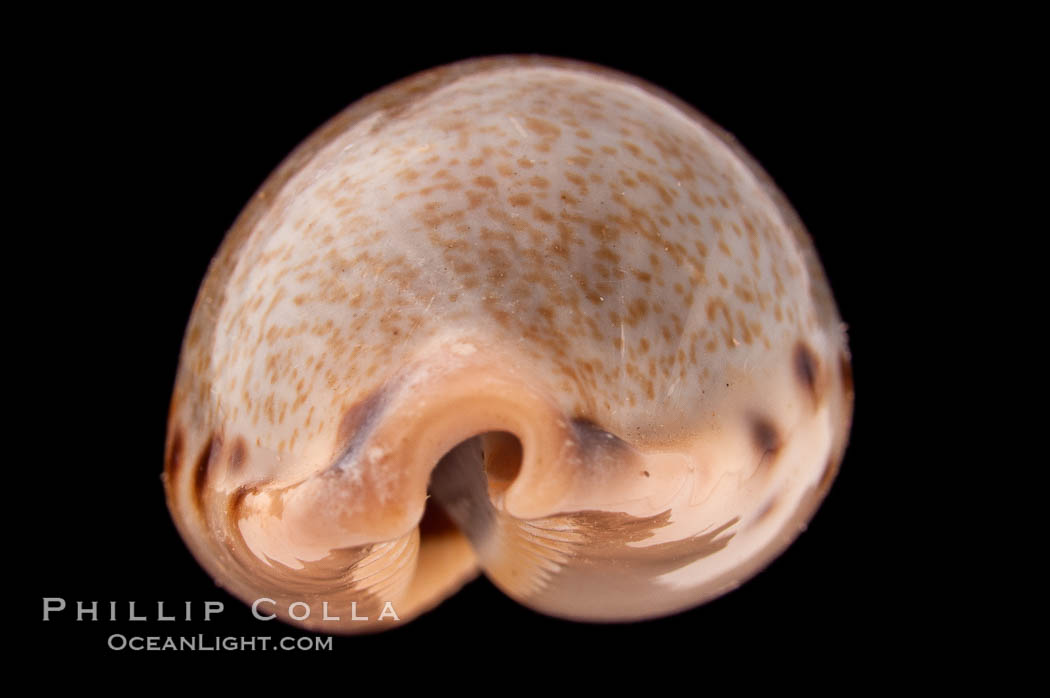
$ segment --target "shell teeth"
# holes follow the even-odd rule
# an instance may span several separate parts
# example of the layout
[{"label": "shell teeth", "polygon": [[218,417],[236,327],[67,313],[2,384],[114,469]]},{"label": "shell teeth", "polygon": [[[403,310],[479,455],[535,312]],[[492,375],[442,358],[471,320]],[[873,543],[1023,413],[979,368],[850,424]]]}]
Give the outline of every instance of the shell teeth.
[{"label": "shell teeth", "polygon": [[523,600],[541,592],[570,556],[573,538],[579,540],[579,535],[565,530],[557,537],[543,535],[543,529],[528,522],[518,520],[496,507],[485,471],[486,455],[481,447],[486,437],[476,437],[458,446],[443,459],[432,475],[430,491],[470,540],[479,556],[479,562],[487,576],[515,597]]}]

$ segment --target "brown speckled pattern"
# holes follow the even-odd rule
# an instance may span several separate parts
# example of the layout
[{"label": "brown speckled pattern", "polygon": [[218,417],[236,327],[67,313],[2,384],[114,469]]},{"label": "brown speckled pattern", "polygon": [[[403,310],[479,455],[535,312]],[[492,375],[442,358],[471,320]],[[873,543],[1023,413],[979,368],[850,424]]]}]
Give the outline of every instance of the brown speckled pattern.
[{"label": "brown speckled pattern", "polygon": [[[354,581],[353,569],[377,551],[398,547],[395,581],[383,589],[414,615],[453,591],[476,569],[465,540],[436,570],[414,562],[428,476],[444,452],[467,438],[498,430],[515,434],[524,450],[519,475],[490,505],[505,519],[587,521],[589,539],[604,541],[580,573],[571,550],[560,552],[546,584],[515,594],[538,609],[571,617],[645,617],[647,602],[616,599],[573,614],[573,578],[600,580],[602,551],[649,544],[658,552],[705,534],[704,554],[679,565],[639,564],[641,580],[624,588],[667,594],[647,606],[659,614],[698,603],[751,574],[792,539],[826,491],[844,448],[853,400],[845,335],[808,235],[770,181],[730,138],[678,100],[634,79],[591,66],[541,58],[499,58],[462,63],[415,76],[367,98],[334,119],[291,155],[248,205],[213,262],[188,327],[172,406],[166,481],[170,507],[184,537],[206,568],[243,599],[268,596],[377,599],[375,584]],[[593,523],[625,520],[661,521],[647,536],[633,523],[617,544],[617,524],[596,539]],[[315,571],[335,550],[343,561],[340,584]],[[594,433],[616,440],[618,448],[593,447]],[[413,590],[414,566],[433,588]]]}]

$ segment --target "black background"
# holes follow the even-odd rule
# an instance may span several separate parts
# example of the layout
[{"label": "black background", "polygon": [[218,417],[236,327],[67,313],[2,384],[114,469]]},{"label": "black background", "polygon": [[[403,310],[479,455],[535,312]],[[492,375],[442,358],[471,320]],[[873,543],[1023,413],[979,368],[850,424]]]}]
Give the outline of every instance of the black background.
[{"label": "black background", "polygon": [[[22,348],[33,383],[20,401],[29,452],[27,503],[35,514],[20,520],[30,589],[18,602],[37,639],[32,649],[59,657],[137,656],[105,647],[110,634],[299,635],[293,627],[253,620],[247,607],[218,589],[190,556],[169,519],[161,484],[167,411],[185,324],[208,263],[242,206],[287,153],[327,119],[361,96],[411,73],[461,58],[498,53],[540,53],[588,60],[638,75],[690,102],[738,138],[785,192],[811,231],[849,330],[857,397],[854,426],[840,475],[806,533],[764,572],[723,598],[671,618],[626,625],[584,625],[542,617],[514,603],[480,578],[436,610],[393,632],[334,639],[334,652],[357,667],[381,667],[401,656],[436,666],[462,658],[506,663],[531,652],[568,664],[583,653],[606,661],[644,654],[676,663],[742,663],[745,656],[786,654],[814,669],[850,656],[907,657],[904,647],[943,631],[928,620],[934,594],[923,585],[926,542],[903,528],[914,495],[904,483],[922,467],[922,455],[901,442],[900,333],[922,304],[901,289],[915,277],[908,252],[922,246],[913,233],[917,196],[911,174],[924,166],[924,153],[901,134],[932,129],[923,101],[935,93],[943,66],[911,51],[912,40],[895,32],[773,30],[760,36],[734,25],[673,35],[617,30],[531,31],[502,35],[468,31],[455,38],[422,29],[411,39],[389,40],[357,29],[351,42],[290,42],[280,33],[250,41],[241,36],[82,35],[36,48],[18,72],[33,96],[20,104],[26,144],[37,152],[23,207],[29,214],[24,237],[34,250],[9,266],[29,280],[17,302],[33,339]],[[179,609],[191,599],[198,619],[204,600],[224,600],[226,611],[214,622],[75,622],[69,610],[47,624],[40,621],[43,596],[117,603],[125,619],[129,600],[153,618],[157,600]]]}]

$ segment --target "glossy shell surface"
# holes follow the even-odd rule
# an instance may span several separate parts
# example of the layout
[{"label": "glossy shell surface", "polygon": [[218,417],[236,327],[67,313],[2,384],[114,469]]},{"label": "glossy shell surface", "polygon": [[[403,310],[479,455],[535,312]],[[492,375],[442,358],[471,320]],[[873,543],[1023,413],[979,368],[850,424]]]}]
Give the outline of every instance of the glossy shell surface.
[{"label": "glossy shell surface", "polygon": [[[783,550],[805,525],[831,484],[845,450],[853,400],[846,335],[810,238],[783,196],[735,141],[689,106],[636,78],[586,64],[547,58],[503,57],[457,63],[408,78],[354,104],[311,136],[267,180],[233,226],[207,273],[187,330],[171,407],[164,480],[171,514],[192,552],[217,582],[247,602],[267,597],[282,618],[296,601],[312,611],[302,624],[335,633],[383,629],[417,617],[481,571],[510,596],[543,613],[580,620],[628,620],[665,615],[697,605],[740,584]],[[346,611],[352,602],[369,621],[322,621],[322,603]],[[389,602],[401,621],[377,618]]]}]

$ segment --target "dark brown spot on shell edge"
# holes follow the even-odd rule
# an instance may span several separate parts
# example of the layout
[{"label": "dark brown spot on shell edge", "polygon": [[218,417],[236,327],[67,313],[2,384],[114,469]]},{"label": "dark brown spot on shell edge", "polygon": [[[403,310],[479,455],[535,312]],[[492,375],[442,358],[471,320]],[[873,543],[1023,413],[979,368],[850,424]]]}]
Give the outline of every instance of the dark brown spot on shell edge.
[{"label": "dark brown spot on shell edge", "polygon": [[381,389],[377,389],[347,409],[340,423],[337,439],[339,444],[343,444],[333,464],[334,468],[345,459],[355,453],[361,446],[376,423],[385,406],[386,400],[386,392]]},{"label": "dark brown spot on shell edge", "polygon": [[766,456],[774,456],[780,449],[782,445],[782,440],[778,430],[771,420],[762,416],[752,416],[750,421],[751,435],[756,448],[763,454],[763,463],[766,463]]},{"label": "dark brown spot on shell edge", "polygon": [[852,370],[850,358],[847,353],[843,352],[840,356],[840,373],[843,386],[843,390],[848,400],[852,400],[854,393],[854,387]]},{"label": "dark brown spot on shell edge", "polygon": [[819,403],[820,396],[818,388],[818,374],[819,368],[818,359],[809,346],[800,340],[795,347],[793,359],[795,376],[806,391],[810,393],[815,403]]},{"label": "dark brown spot on shell edge", "polygon": [[185,440],[183,430],[179,427],[175,427],[172,437],[171,444],[165,463],[165,474],[167,479],[173,481],[182,465],[183,453],[185,445]]},{"label": "dark brown spot on shell edge", "polygon": [[192,487],[193,502],[199,512],[204,513],[204,491],[207,484],[208,471],[215,454],[221,450],[221,441],[213,435],[207,440],[198,457],[193,474]]},{"label": "dark brown spot on shell edge", "polygon": [[578,445],[583,453],[590,453],[596,450],[600,450],[605,452],[614,451],[633,452],[631,445],[614,434],[605,430],[589,419],[582,417],[575,417],[571,422]]}]

